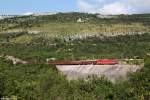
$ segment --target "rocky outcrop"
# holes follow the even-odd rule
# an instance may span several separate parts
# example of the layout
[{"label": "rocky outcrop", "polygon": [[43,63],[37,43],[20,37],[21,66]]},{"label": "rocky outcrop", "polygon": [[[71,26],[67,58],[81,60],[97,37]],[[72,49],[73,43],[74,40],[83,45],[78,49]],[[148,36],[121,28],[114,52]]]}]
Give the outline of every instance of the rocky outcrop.
[{"label": "rocky outcrop", "polygon": [[4,58],[9,61],[11,61],[14,65],[17,64],[26,64],[29,63],[18,58],[16,58],[12,56],[6,55]]},{"label": "rocky outcrop", "polygon": [[124,80],[128,78],[127,77],[128,72],[135,72],[142,67],[135,65],[131,65],[120,64],[116,65],[58,65],[56,66],[58,70],[64,74],[65,76],[66,74],[67,79],[70,80],[75,80],[87,78],[89,76],[94,76],[92,75],[100,77],[104,76],[109,80],[115,83],[117,79],[121,79],[120,78]]}]

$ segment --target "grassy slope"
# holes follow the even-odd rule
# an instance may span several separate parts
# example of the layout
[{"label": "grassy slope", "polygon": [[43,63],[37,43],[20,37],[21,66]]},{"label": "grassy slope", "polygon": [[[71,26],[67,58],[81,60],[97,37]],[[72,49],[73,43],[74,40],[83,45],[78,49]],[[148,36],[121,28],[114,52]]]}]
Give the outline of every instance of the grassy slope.
[{"label": "grassy slope", "polygon": [[[85,82],[86,81],[73,81],[69,82],[65,80],[65,77],[60,75],[53,66],[37,64],[21,65],[22,64],[13,65],[9,62],[1,58],[0,59],[0,97],[9,97],[14,96],[18,98],[18,100],[35,100],[39,99],[44,100],[55,100],[59,99],[64,100],[69,100],[73,99],[78,100],[123,100],[121,99],[128,100],[148,100],[150,92],[148,87],[150,86],[149,81],[149,77],[150,61],[149,57],[147,57],[145,66],[142,70],[135,73],[130,76],[129,81],[117,84],[113,84],[103,79],[96,79]],[[0,54],[6,54],[11,55],[27,60],[37,60],[38,62],[43,61],[47,58],[54,58],[64,60],[72,59],[70,60],[85,59],[89,59],[112,58],[132,58],[136,57],[139,58],[143,58],[150,50],[150,35],[146,34],[140,35],[107,37],[101,39],[96,37],[80,40],[65,42],[59,39],[51,38],[42,38],[40,34],[34,35],[23,34],[16,37],[11,38],[11,41],[15,41],[18,43],[0,43]],[[77,23],[67,19],[68,22],[55,22],[57,21],[57,17],[54,17],[55,20],[47,20],[44,22],[39,22],[36,24],[33,22],[30,28],[24,25],[15,27],[11,29],[5,30],[1,30],[1,32],[4,31],[18,30],[19,28],[28,29],[32,29],[46,31],[52,34],[52,36],[55,31],[58,34],[73,34],[77,32],[82,32],[87,29],[90,32],[95,32],[94,30],[98,31],[99,27],[101,27],[101,23],[108,28],[117,27],[116,30],[119,31],[125,28],[120,28],[120,24],[130,26],[130,29],[134,31],[135,29],[142,30],[148,30],[149,24],[146,15],[140,15],[142,20],[142,21],[136,19],[130,16],[131,22],[127,16],[121,16],[122,22],[120,19],[116,21],[112,20],[108,20],[94,19],[93,22],[83,23]],[[0,36],[1,41],[6,41],[5,34]],[[58,45],[54,46],[50,46],[49,43],[57,43]],[[19,44],[21,41],[25,41],[25,43]],[[21,19],[20,17],[20,21],[26,21]],[[30,44],[26,42],[31,41]],[[19,23],[18,19],[15,20]],[[83,30],[80,29],[80,27],[84,29]],[[134,23],[133,25],[129,23]],[[110,25],[113,23],[113,26]],[[138,24],[134,24],[138,22]],[[92,28],[92,30],[89,29]]]},{"label": "grassy slope", "polygon": [[[40,34],[38,35],[45,37],[55,37],[68,36],[78,34],[97,34],[101,33],[105,35],[115,35],[133,33],[142,32],[149,33],[150,31],[150,21],[149,23],[150,18],[150,14],[136,15],[119,15],[109,19],[105,18],[100,18],[96,17],[96,15],[80,13],[60,13],[55,15],[41,16],[27,16],[12,18],[7,19],[3,20],[0,21],[0,33],[5,33],[13,31],[24,30],[36,31],[40,31]],[[20,38],[21,37],[11,40],[14,42],[30,41],[33,38],[27,39],[32,36],[25,35]],[[77,23],[78,18],[82,18],[82,20],[87,20],[83,23]]]},{"label": "grassy slope", "polygon": [[[139,58],[143,58],[146,53],[150,51],[150,35],[148,34],[145,34],[141,35],[134,35],[130,36],[126,35],[126,36],[106,37],[102,39],[98,38],[91,38],[83,40],[77,40],[69,42],[65,42],[61,40],[53,40],[55,41],[46,40],[43,38],[38,38],[34,40],[31,41],[33,42],[26,44],[27,43],[19,44],[13,44],[5,43],[0,45],[0,54],[6,54],[11,55],[27,60],[32,60],[36,59],[38,61],[44,61],[45,63],[46,58],[55,58],[58,60],[79,60],[79,59],[83,60],[92,59],[111,58],[119,58],[117,59],[126,58],[135,58],[133,57]],[[49,43],[57,43],[57,45],[49,45]]]},{"label": "grassy slope", "polygon": [[[143,57],[145,53],[149,51],[149,41],[134,41],[134,39],[144,39],[150,35],[139,36],[119,37],[117,41],[117,36],[113,38],[111,42],[99,40],[99,38],[91,39],[92,42],[87,43],[88,39],[84,41],[73,41],[73,43],[78,45],[71,46],[67,46],[65,42],[58,37],[65,37],[69,35],[80,34],[78,35],[86,34],[90,34],[90,35],[94,34],[103,33],[106,35],[110,36],[110,32],[116,35],[123,34],[123,35],[135,32],[140,32],[149,33],[150,31],[149,24],[150,14],[136,15],[119,15],[109,19],[104,19],[96,17],[96,15],[79,13],[70,13],[64,14],[60,14],[44,16],[26,16],[6,19],[0,21],[1,29],[0,39],[1,42],[7,42],[9,39],[9,42],[23,43],[25,44],[10,45],[10,47],[8,43],[8,47],[4,45],[1,46],[0,51],[2,53],[8,54],[20,57],[27,59],[33,59],[35,58],[40,59],[44,59],[48,58],[55,57],[59,59],[88,59],[111,58],[131,58],[135,56]],[[18,35],[2,33],[8,31],[10,32],[15,30],[21,30],[25,31],[24,33],[29,30],[40,31],[40,33],[36,35],[32,34],[22,34]],[[81,23],[76,23],[79,18],[85,19],[88,18],[88,21]],[[60,45],[54,46],[44,46],[52,43],[56,43]],[[138,48],[137,51],[133,49]],[[97,45],[91,45],[95,43]],[[125,39],[121,42],[124,37]],[[11,25],[14,27],[9,27]],[[97,39],[99,41],[94,41]],[[5,30],[2,28],[6,28]],[[68,43],[71,44],[72,42]]]}]

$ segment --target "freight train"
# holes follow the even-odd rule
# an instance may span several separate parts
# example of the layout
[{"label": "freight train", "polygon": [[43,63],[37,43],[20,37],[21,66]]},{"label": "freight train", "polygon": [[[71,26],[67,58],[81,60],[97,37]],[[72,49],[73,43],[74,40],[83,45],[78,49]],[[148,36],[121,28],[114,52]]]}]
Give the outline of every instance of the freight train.
[{"label": "freight train", "polygon": [[118,61],[116,60],[105,59],[101,59],[99,60],[93,60],[79,61],[50,61],[47,63],[54,65],[113,65],[118,64]]}]

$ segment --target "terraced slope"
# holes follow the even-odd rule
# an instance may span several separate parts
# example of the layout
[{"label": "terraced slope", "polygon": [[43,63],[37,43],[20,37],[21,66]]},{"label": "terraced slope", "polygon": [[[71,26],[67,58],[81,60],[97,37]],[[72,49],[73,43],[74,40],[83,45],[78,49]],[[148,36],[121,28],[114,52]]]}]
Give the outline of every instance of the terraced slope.
[{"label": "terraced slope", "polygon": [[119,15],[108,17],[101,17],[100,18],[98,14],[75,13],[57,13],[59,14],[49,15],[33,16],[35,15],[27,16],[19,16],[11,18],[7,18],[2,20],[0,20],[0,34],[5,34],[9,33],[26,31],[28,34],[21,35],[17,36],[11,40],[10,38],[10,41],[15,42],[21,42],[26,41],[24,42],[30,41],[34,38],[39,37],[50,38],[57,37],[61,38],[84,37],[96,35],[101,36],[101,35],[110,36],[118,35],[135,34],[149,33],[150,31],[150,14],[129,15]]}]

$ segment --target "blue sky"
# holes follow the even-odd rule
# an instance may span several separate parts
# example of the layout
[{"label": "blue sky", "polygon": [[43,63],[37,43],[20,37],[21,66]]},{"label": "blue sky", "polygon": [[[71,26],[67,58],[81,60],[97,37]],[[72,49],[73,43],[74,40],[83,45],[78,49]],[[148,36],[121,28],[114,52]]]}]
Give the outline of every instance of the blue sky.
[{"label": "blue sky", "polygon": [[0,14],[22,14],[30,12],[65,12],[74,11],[78,11],[78,9],[76,5],[76,0],[0,0]]},{"label": "blue sky", "polygon": [[0,15],[5,14],[12,14],[10,15],[19,14],[23,14],[33,12],[33,13],[46,12],[68,12],[77,11],[94,13],[109,14],[124,14],[141,13],[150,13],[150,0],[0,0]]}]

